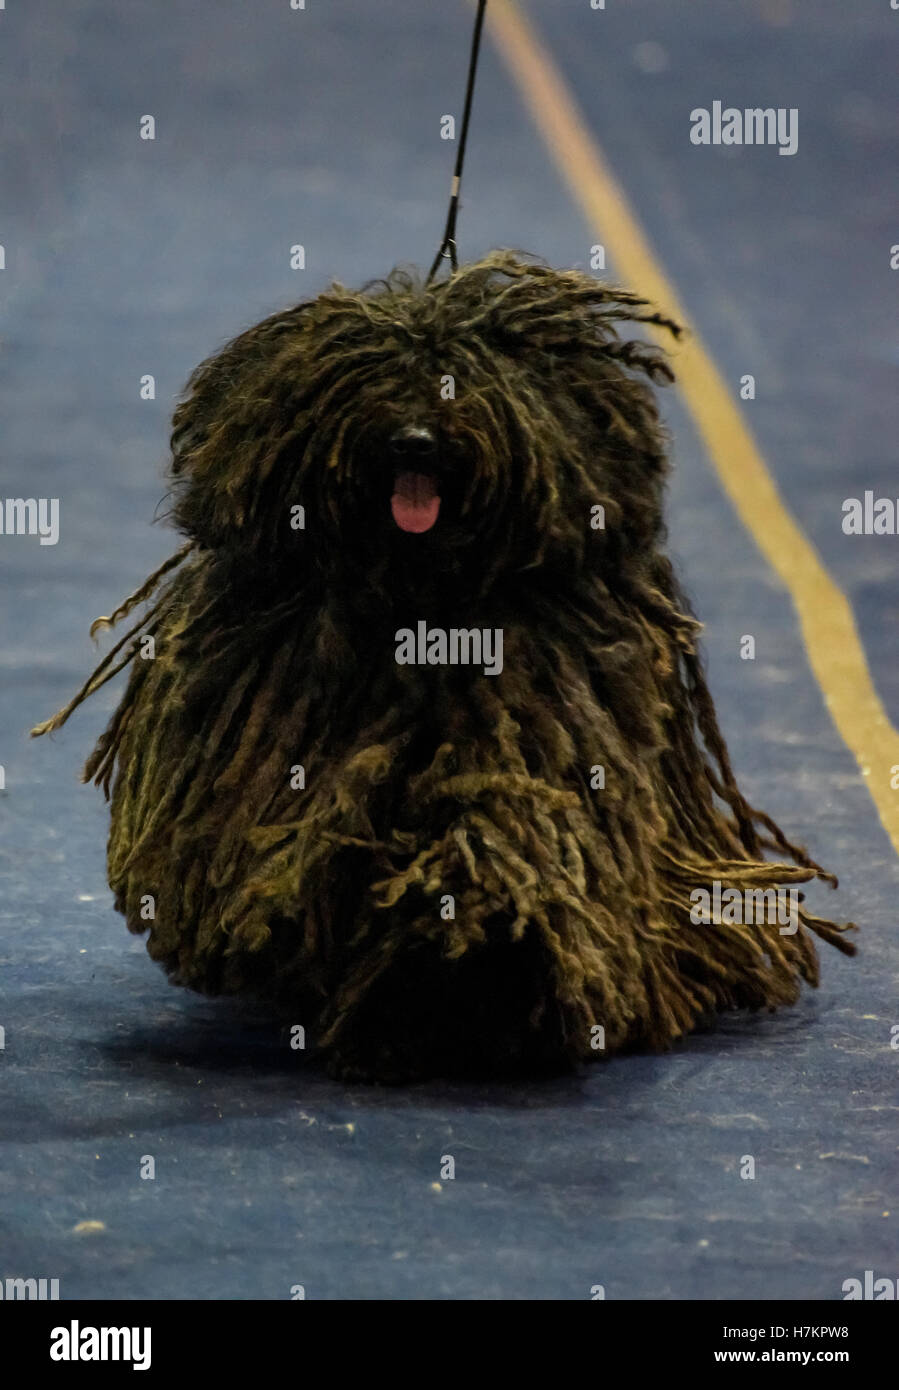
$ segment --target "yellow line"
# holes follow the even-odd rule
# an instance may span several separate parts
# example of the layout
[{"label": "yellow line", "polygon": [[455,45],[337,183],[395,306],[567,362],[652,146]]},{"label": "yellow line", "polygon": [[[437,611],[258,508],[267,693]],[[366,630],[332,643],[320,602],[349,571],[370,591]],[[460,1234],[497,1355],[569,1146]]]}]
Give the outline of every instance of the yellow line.
[{"label": "yellow line", "polygon": [[679,385],[717,473],[741,520],[792,596],[811,665],[836,727],[859,764],[885,830],[899,854],[899,793],[890,789],[891,768],[899,766],[899,739],[874,688],[849,602],[827,572],[815,550],[788,511],[732,396],[656,259],[618,183],[602,157],[560,75],[514,0],[493,0],[486,12],[494,39],[545,142],[591,225],[601,231],[602,240],[627,283],[690,329],[687,340],[677,355]]}]

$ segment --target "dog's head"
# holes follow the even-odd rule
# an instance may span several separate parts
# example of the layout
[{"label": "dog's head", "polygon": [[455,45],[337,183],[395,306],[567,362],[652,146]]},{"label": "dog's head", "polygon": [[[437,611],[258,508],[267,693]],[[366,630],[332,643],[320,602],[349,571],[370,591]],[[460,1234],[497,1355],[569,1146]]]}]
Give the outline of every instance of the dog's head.
[{"label": "dog's head", "polygon": [[558,271],[507,252],[496,252],[429,286],[400,270],[356,293],[338,287],[249,329],[195,371],[174,418],[172,478],[175,523],[203,547],[229,550],[247,564],[282,567],[285,585],[306,564],[388,587],[398,579],[424,586],[452,575],[483,589],[500,575],[597,563],[598,546],[610,571],[654,543],[660,531],[665,455],[653,395],[646,379],[672,379],[662,351],[618,335],[621,322],[656,323],[677,332],[674,324],[646,310],[646,302],[574,270]]}]

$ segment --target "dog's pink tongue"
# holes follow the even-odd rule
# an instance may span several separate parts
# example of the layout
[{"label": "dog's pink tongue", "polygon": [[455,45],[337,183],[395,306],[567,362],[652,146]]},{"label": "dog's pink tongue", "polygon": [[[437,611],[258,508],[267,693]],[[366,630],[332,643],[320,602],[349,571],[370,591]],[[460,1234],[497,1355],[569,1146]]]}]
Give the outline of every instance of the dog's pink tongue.
[{"label": "dog's pink tongue", "polygon": [[420,533],[428,531],[436,522],[441,500],[436,488],[436,481],[432,475],[415,472],[404,472],[398,474],[395,481],[395,490],[391,500],[392,515],[397,525],[405,532]]}]

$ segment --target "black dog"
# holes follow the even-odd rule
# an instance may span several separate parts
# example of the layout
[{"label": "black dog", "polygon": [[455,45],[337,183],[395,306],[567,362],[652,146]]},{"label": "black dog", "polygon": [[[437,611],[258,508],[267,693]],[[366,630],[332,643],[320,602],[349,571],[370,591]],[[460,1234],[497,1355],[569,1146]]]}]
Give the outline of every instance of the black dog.
[{"label": "black dog", "polygon": [[[770,910],[775,891],[816,877],[836,883],[739,792],[697,654],[697,628],[662,549],[665,452],[650,381],[672,379],[662,350],[618,336],[619,324],[635,321],[679,331],[638,298],[585,276],[499,253],[426,287],[401,272],[358,293],[338,288],[251,328],[195,372],[173,422],[173,518],[189,542],[103,625],[154,595],[148,614],[117,646],[57,723],[130,660],[126,694],[85,771],[113,793],[108,875],[120,910],[176,981],[210,993],[246,991],[287,1005],[345,1076],[393,1080],[436,1072],[525,1067],[600,1055],[636,1043],[664,1047],[718,1010],[790,1004],[818,972],[811,932],[851,953],[837,926],[798,909],[791,927]],[[762,911],[697,922],[695,902],[721,887]]]}]

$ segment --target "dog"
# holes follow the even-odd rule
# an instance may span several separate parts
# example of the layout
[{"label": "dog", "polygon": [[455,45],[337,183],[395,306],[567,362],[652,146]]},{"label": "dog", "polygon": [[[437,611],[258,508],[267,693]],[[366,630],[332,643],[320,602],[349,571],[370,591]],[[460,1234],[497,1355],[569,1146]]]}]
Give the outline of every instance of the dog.
[{"label": "dog", "polygon": [[786,1006],[819,977],[814,935],[851,954],[847,928],[799,909],[792,931],[773,920],[696,919],[695,902],[717,886],[752,897],[832,877],[742,795],[731,766],[697,648],[699,629],[664,550],[663,496],[669,465],[653,387],[674,380],[667,352],[628,334],[645,324],[676,337],[681,330],[637,295],[510,251],[497,251],[431,284],[402,269],[355,292],[339,285],[244,332],[194,371],[172,421],[171,518],[186,540],[178,552],[98,628],[150,604],[67,708],[33,732],[57,728],[83,699],[129,665],[127,691],[84,770],[112,799],[107,871],[117,907],[174,982],[211,994],[246,994],[269,1001],[306,1029],[338,1078],[396,1083],[436,1074],[534,1073],[637,1047],[666,1048],[722,1011]]}]

